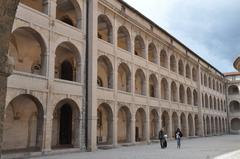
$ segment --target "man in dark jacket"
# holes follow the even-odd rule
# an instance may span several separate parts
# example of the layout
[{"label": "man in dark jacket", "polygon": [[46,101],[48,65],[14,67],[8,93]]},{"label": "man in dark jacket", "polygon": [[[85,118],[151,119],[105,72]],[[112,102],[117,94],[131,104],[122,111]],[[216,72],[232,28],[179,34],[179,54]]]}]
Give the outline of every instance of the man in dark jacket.
[{"label": "man in dark jacket", "polygon": [[164,134],[162,128],[159,132],[159,136],[160,144],[161,148],[165,148],[164,143],[165,139]]},{"label": "man in dark jacket", "polygon": [[177,141],[177,148],[180,148],[181,146],[181,137],[183,136],[182,133],[178,127],[175,133],[175,138]]}]

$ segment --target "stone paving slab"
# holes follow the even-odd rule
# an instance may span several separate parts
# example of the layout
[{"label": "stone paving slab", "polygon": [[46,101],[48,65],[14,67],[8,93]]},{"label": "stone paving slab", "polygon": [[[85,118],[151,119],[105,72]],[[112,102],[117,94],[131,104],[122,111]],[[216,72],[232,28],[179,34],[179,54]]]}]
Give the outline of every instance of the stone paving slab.
[{"label": "stone paving slab", "polygon": [[36,159],[212,159],[223,154],[238,150],[240,149],[240,135],[228,135],[226,136],[220,136],[200,138],[183,140],[181,149],[176,149],[176,141],[169,141],[167,149],[161,149],[159,144],[157,143],[152,144],[148,145],[139,145],[127,147],[121,147],[113,149],[107,150],[99,150],[95,152],[89,152],[75,153],[58,155],[50,156],[46,156],[35,158]]}]

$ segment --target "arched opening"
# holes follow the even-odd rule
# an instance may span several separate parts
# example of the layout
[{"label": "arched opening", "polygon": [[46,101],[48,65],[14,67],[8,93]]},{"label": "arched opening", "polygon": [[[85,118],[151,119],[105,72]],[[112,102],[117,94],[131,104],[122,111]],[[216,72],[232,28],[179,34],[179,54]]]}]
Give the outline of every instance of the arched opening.
[{"label": "arched opening", "polygon": [[213,107],[212,96],[210,94],[209,99],[209,104],[211,110]]},{"label": "arched opening", "polygon": [[188,116],[188,132],[189,136],[194,136],[194,128],[193,123],[194,125],[192,116],[190,113]]},{"label": "arched opening", "polygon": [[204,76],[204,86],[207,87],[207,77],[205,73]]},{"label": "arched opening", "polygon": [[214,123],[214,119],[215,118],[211,117],[211,128],[212,134],[213,136],[216,132],[215,133]]},{"label": "arched opening", "polygon": [[112,144],[113,138],[113,115],[111,107],[107,104],[105,103],[103,103],[99,105],[97,111],[97,144],[100,145]]},{"label": "arched opening", "polygon": [[224,118],[222,118],[223,131],[224,134],[226,131],[226,127],[224,126],[226,126]]},{"label": "arched opening", "polygon": [[198,115],[195,115],[194,119],[195,125],[195,136],[199,136],[200,134],[200,129],[199,122]]},{"label": "arched opening", "polygon": [[161,80],[161,99],[168,100],[169,98],[169,89],[168,86],[169,88],[167,80],[164,78]]},{"label": "arched opening", "polygon": [[192,105],[192,93],[190,88],[188,86],[187,91],[187,103],[190,105]]},{"label": "arched opening", "polygon": [[63,100],[62,100],[57,104],[53,113],[52,126],[52,148],[67,148],[78,147],[80,146],[79,139],[79,132],[80,112],[77,104],[73,101],[69,99],[65,99]]},{"label": "arched opening", "polygon": [[151,109],[150,116],[150,137],[153,141],[153,139],[158,139],[158,132],[159,126],[158,128],[159,122],[158,123],[159,119],[157,111],[154,109],[152,111]]},{"label": "arched opening", "polygon": [[118,68],[118,90],[127,92],[131,92],[131,73],[127,64],[123,63],[121,63]]},{"label": "arched opening", "polygon": [[134,46],[134,54],[143,58],[147,57],[145,55],[145,45],[144,41],[140,35],[138,35],[135,37]]},{"label": "arched opening", "polygon": [[163,68],[168,68],[168,59],[167,54],[165,50],[161,50],[160,55],[160,66],[165,67]]},{"label": "arched opening", "polygon": [[181,58],[178,62],[178,73],[183,76],[184,76],[184,66],[182,61]]},{"label": "arched opening", "polygon": [[210,120],[208,116],[207,115],[206,119],[207,133],[207,135],[210,135],[211,132],[210,127]]},{"label": "arched opening", "polygon": [[215,119],[215,128],[216,134],[219,134],[219,129],[218,120],[216,116]]},{"label": "arched opening", "polygon": [[46,53],[46,47],[43,39],[39,33],[31,28],[26,27],[22,27],[17,29],[11,34],[8,53],[12,58],[13,56],[14,64],[14,69],[17,71],[25,72],[40,75],[46,75],[47,60],[45,55]]},{"label": "arched opening", "polygon": [[119,48],[123,49],[130,52],[131,51],[131,47],[130,36],[128,30],[127,31],[126,27],[122,26],[120,26],[118,30],[117,39],[117,43]]},{"label": "arched opening", "polygon": [[180,103],[185,103],[185,90],[183,85],[181,84],[179,88],[179,97]]},{"label": "arched opening", "polygon": [[112,25],[109,19],[106,15],[99,15],[98,18],[98,38],[103,40],[109,43],[113,43],[113,36],[112,33],[113,35],[112,31],[113,33]]},{"label": "arched opening", "polygon": [[162,127],[162,128],[164,132],[164,134],[168,134],[166,135],[171,136],[170,127],[169,128],[170,124],[170,118],[168,112],[164,111],[162,114],[161,118],[162,120],[162,125],[161,123]]},{"label": "arched opening", "polygon": [[211,88],[212,88],[212,87],[211,80],[212,82],[211,78],[212,77],[208,77],[208,87]]},{"label": "arched opening", "polygon": [[[97,83],[99,87],[112,88],[113,88],[113,71],[112,64],[108,58],[107,56],[100,56],[98,59],[98,83]],[[100,79],[100,83],[99,81]]]},{"label": "arched opening", "polygon": [[204,136],[206,136],[206,121],[204,116],[203,118],[203,128]]},{"label": "arched opening", "polygon": [[171,84],[171,101],[176,102],[177,102],[178,98],[177,100],[177,86],[175,82],[173,81]]},{"label": "arched opening", "polygon": [[228,94],[231,95],[235,95],[239,94],[239,90],[237,86],[236,85],[232,85],[228,87]]},{"label": "arched opening", "polygon": [[73,26],[80,29],[81,28],[81,24],[82,16],[81,9],[77,1],[75,0],[57,0],[56,16],[56,20],[57,19],[65,23],[66,24]]},{"label": "arched opening", "polygon": [[154,43],[150,43],[148,47],[148,59],[149,61],[154,63],[157,64],[158,63],[157,56],[157,51],[156,47]]},{"label": "arched opening", "polygon": [[152,74],[151,74],[149,78],[149,95],[150,97],[154,97],[157,98],[158,96],[158,81],[156,75]]},{"label": "arched opening", "polygon": [[192,77],[193,81],[197,81],[197,72],[195,68],[193,66],[192,71]]},{"label": "arched opening", "polygon": [[177,72],[177,66],[176,59],[174,55],[171,55],[170,58],[170,70],[174,72]]},{"label": "arched opening", "polygon": [[137,142],[146,140],[146,114],[143,108],[139,108],[136,113],[135,118],[136,122],[135,120],[135,141]]},{"label": "arched opening", "polygon": [[137,69],[136,73],[135,74],[135,93],[141,95],[146,95],[146,81],[144,73],[141,69]]},{"label": "arched opening", "polygon": [[30,7],[34,9],[39,11],[40,12],[47,14],[48,12],[48,5],[47,0],[20,0],[20,4],[21,3]]},{"label": "arched opening", "polygon": [[9,153],[17,151],[38,151],[40,150],[42,145],[43,129],[43,116],[44,114],[42,105],[39,101],[39,100],[34,97],[30,95],[24,94],[25,95],[20,95],[11,100],[6,108],[5,113],[4,121],[3,138],[3,145],[2,150],[7,153]]},{"label": "arched opening", "polygon": [[72,44],[68,42],[63,42],[56,48],[55,55],[55,78],[58,78],[64,80],[74,81],[81,82],[80,78],[81,76],[81,70],[80,55],[76,47]]},{"label": "arched opening", "polygon": [[240,112],[240,105],[238,101],[231,101],[229,105],[230,109],[231,114],[232,113],[236,113]]},{"label": "arched opening", "polygon": [[186,69],[185,67],[186,73],[186,78],[192,79],[191,78],[191,73],[189,64],[186,64]]},{"label": "arched opening", "polygon": [[216,102],[216,98],[214,96],[214,110],[218,109],[217,108]]},{"label": "arched opening", "polygon": [[186,117],[184,113],[182,113],[180,117],[181,129],[184,137],[187,137],[187,124]]},{"label": "arched opening", "polygon": [[117,131],[117,137],[118,143],[127,143],[131,141],[131,114],[129,108],[125,106],[123,106],[118,110],[118,114]]},{"label": "arched opening", "polygon": [[178,120],[178,116],[176,112],[173,112],[172,117],[172,137],[175,138],[175,132],[177,129],[178,127],[179,129]]},{"label": "arched opening", "polygon": [[209,95],[205,94],[205,108],[209,108],[208,101],[208,96]]},{"label": "arched opening", "polygon": [[236,118],[233,118],[231,121],[231,129],[237,131],[239,131],[240,129],[240,119]]},{"label": "arched opening", "polygon": [[220,116],[218,120],[219,120],[219,127],[220,133],[221,135],[223,131],[222,130],[222,122]]},{"label": "arched opening", "polygon": [[213,78],[212,83],[212,87],[214,91],[215,89],[215,80]]},{"label": "arched opening", "polygon": [[193,102],[194,106],[198,106],[198,94],[196,90],[194,88],[193,95]]}]

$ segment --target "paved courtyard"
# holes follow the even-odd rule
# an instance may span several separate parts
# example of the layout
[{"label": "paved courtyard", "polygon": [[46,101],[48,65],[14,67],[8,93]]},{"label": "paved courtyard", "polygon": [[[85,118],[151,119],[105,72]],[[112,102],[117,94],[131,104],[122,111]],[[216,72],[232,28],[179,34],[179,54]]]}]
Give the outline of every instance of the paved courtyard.
[{"label": "paved courtyard", "polygon": [[40,157],[37,159],[210,159],[220,155],[240,149],[240,135],[226,135],[228,136],[223,136],[209,137],[192,139],[182,140],[182,149],[177,149],[175,141],[168,141],[168,149],[160,149],[160,145],[156,143],[148,145],[141,145],[126,147],[120,147],[115,149],[105,150],[99,150],[95,152],[91,152],[77,153],[57,155],[53,156]]}]

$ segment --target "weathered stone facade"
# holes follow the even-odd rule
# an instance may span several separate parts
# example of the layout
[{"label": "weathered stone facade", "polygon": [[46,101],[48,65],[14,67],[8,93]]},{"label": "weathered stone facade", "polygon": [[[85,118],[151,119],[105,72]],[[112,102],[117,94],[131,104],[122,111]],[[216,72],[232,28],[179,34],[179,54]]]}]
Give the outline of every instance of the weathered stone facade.
[{"label": "weathered stone facade", "polygon": [[20,0],[12,31],[8,55],[14,60],[14,70],[7,82],[7,94],[5,108],[5,114],[3,148],[4,152],[29,151],[38,151],[46,153],[64,148],[68,150],[72,148],[94,151],[99,147],[106,146],[116,147],[122,145],[130,145],[144,142],[147,143],[157,139],[159,130],[163,128],[169,138],[173,138],[176,128],[181,128],[185,137],[207,136],[224,134],[228,132],[228,126],[226,102],[226,92],[225,88],[226,80],[223,74],[202,59],[172,36],[122,1],[114,0],[41,0],[37,1],[27,0]]}]

